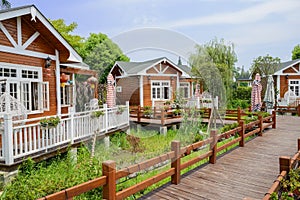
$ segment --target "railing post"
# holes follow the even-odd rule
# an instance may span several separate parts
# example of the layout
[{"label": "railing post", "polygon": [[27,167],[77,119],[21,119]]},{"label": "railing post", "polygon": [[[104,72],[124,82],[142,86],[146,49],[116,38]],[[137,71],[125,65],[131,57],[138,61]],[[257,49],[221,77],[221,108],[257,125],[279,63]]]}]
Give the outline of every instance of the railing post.
[{"label": "railing post", "polygon": [[244,121],[239,121],[239,126],[242,128],[240,132],[239,133],[240,138],[241,136],[241,141],[239,142],[239,146],[242,147],[246,146],[245,145],[245,130]]},{"label": "railing post", "polygon": [[13,152],[13,129],[12,116],[7,114],[4,114],[4,133],[2,137],[2,143],[3,147],[1,148],[4,148],[5,164],[10,165],[14,163]]},{"label": "railing post", "polygon": [[137,121],[140,122],[141,120],[141,107],[139,104],[137,114]]},{"label": "railing post", "polygon": [[297,142],[298,140],[297,150],[300,151],[300,138],[298,138],[298,139]]},{"label": "railing post", "polygon": [[111,200],[115,200],[116,198],[116,165],[115,161],[109,160],[102,163],[102,175],[105,176],[106,176],[106,183],[103,187],[103,199]]},{"label": "railing post", "polygon": [[127,120],[129,126],[130,124],[130,110],[129,101],[126,101],[127,113]]},{"label": "railing post", "polygon": [[70,141],[72,145],[74,142],[75,134],[74,136],[75,131],[74,128],[75,130],[74,121],[74,117],[75,109],[73,106],[70,111],[71,111],[71,115],[69,116],[71,116],[70,127],[71,128],[70,131]]},{"label": "railing post", "polygon": [[289,173],[291,164],[291,160],[290,157],[282,156],[280,156],[279,159],[279,169],[280,169],[279,173],[281,173],[283,171],[287,171],[287,173]]},{"label": "railing post", "polygon": [[210,149],[212,150],[212,154],[209,158],[209,161],[211,164],[215,164],[216,163],[217,151],[217,141],[218,143],[217,136],[217,130],[211,130],[210,133],[210,137],[214,138],[213,139],[210,145]]},{"label": "railing post", "polygon": [[241,108],[239,107],[238,106],[237,113],[238,111],[237,116],[237,122],[240,123],[241,119]]},{"label": "railing post", "polygon": [[105,131],[107,134],[108,130],[109,123],[108,120],[108,109],[107,104],[103,104],[103,107],[105,115],[104,114],[105,120]]},{"label": "railing post", "polygon": [[161,108],[161,125],[164,125],[165,123],[165,112],[163,108]]},{"label": "railing post", "polygon": [[297,110],[298,117],[300,117],[300,103],[299,105],[298,103]]},{"label": "railing post", "polygon": [[258,128],[259,126],[260,131],[258,135],[261,136],[262,136],[263,130],[263,118],[260,114],[258,117],[259,121]]},{"label": "railing post", "polygon": [[180,161],[181,157],[180,152],[180,141],[172,141],[171,146],[171,150],[174,151],[175,155],[173,159],[172,157],[171,163],[171,167],[174,168],[175,168],[175,174],[171,176],[171,183],[176,185],[180,183]]},{"label": "railing post", "polygon": [[276,119],[276,112],[274,109],[272,112],[272,121],[273,123],[272,128],[275,129],[276,129],[276,122],[277,124]]}]

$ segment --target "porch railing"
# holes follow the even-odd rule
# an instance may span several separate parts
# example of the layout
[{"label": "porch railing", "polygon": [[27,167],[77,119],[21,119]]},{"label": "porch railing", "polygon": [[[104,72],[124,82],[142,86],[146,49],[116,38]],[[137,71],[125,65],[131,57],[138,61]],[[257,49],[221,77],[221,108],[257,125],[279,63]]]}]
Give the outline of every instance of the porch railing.
[{"label": "porch railing", "polygon": [[[125,105],[109,108],[106,105],[101,109],[83,112],[74,112],[67,114],[60,115],[61,121],[57,126],[52,128],[45,128],[40,125],[39,121],[44,118],[37,118],[15,121],[13,121],[12,116],[7,114],[4,115],[3,129],[1,135],[2,139],[1,140],[0,161],[7,165],[11,165],[15,163],[15,161],[32,155],[36,155],[46,153],[57,149],[63,146],[67,146],[84,140],[97,134],[97,136],[105,134],[120,127],[129,126],[129,104],[128,101]],[[93,112],[100,111],[104,114],[98,117],[93,117]]]}]

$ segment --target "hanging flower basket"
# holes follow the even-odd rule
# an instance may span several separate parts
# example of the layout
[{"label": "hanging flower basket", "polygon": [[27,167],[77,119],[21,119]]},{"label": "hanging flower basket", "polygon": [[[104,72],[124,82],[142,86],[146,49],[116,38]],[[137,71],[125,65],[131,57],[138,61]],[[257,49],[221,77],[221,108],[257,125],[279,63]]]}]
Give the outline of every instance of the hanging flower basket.
[{"label": "hanging flower basket", "polygon": [[55,128],[60,122],[60,118],[58,117],[51,117],[49,118],[45,118],[41,120],[40,119],[40,124],[42,129],[46,129],[49,128],[47,129]]}]

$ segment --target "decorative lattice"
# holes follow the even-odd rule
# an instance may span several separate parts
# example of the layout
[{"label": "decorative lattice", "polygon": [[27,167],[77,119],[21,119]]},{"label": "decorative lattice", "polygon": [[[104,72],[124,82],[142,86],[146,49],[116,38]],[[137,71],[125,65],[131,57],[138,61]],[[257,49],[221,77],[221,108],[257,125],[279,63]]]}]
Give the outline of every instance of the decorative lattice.
[{"label": "decorative lattice", "polygon": [[0,97],[0,117],[3,118],[4,114],[8,114],[12,116],[13,118],[13,120],[22,120],[27,118],[27,110],[23,104],[17,99],[10,95],[9,93],[5,92]]}]

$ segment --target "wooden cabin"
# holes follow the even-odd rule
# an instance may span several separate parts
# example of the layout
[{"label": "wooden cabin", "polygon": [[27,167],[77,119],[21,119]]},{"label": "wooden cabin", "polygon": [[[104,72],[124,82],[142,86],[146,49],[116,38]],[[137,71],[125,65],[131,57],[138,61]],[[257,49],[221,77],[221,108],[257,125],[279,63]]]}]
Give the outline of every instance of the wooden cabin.
[{"label": "wooden cabin", "polygon": [[284,62],[282,62],[278,70],[274,73],[274,77],[275,85],[279,92],[277,98],[279,102],[280,106],[281,105],[287,104],[285,105],[294,104],[299,104],[300,94],[300,59]]},{"label": "wooden cabin", "polygon": [[123,104],[128,100],[130,105],[155,106],[167,101],[172,101],[176,98],[176,94],[180,94],[182,98],[188,99],[193,96],[194,89],[194,84],[191,75],[191,69],[185,65],[177,65],[165,57],[155,59],[142,62],[125,62],[117,61],[114,65],[110,72],[115,79],[116,85],[116,99],[118,104]]},{"label": "wooden cabin", "polygon": [[[89,70],[89,66],[82,62],[82,58],[73,48],[56,30],[42,13],[33,5],[3,10],[0,11],[0,82],[1,88],[0,95],[6,92],[24,104],[27,110],[28,118],[32,118],[44,116],[65,114],[69,112],[70,108],[75,106],[76,93],[75,86],[76,82],[75,77],[76,74],[86,75],[86,79],[92,76],[97,76],[95,71]],[[97,94],[94,91],[91,99]]]}]

